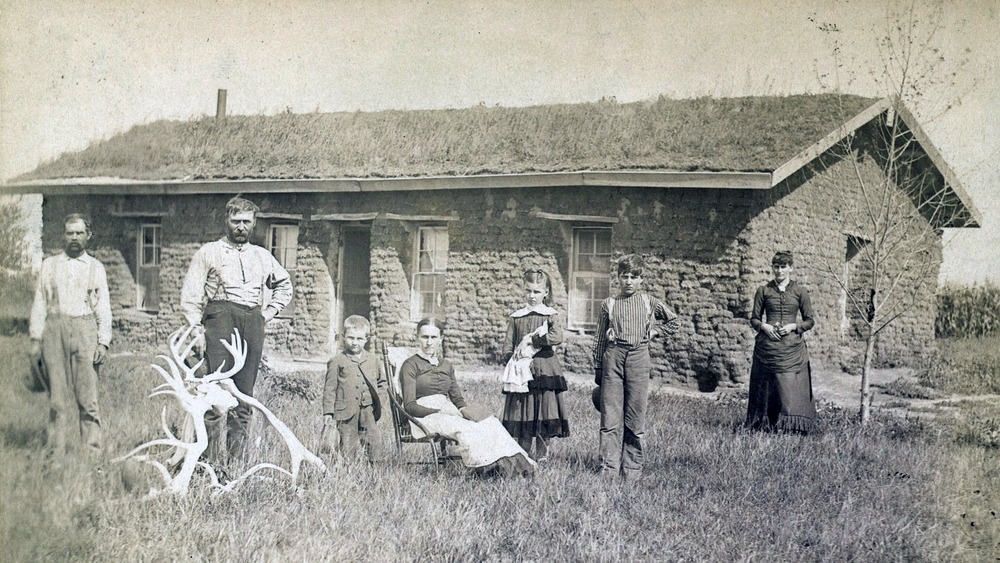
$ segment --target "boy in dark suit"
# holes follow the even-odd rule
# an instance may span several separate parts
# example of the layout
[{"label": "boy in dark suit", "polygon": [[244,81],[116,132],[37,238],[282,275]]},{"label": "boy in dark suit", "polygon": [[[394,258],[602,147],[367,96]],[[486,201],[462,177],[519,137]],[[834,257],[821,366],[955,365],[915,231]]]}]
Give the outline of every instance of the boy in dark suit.
[{"label": "boy in dark suit", "polygon": [[329,361],[323,394],[324,436],[332,438],[334,423],[339,440],[333,440],[341,454],[349,458],[357,456],[359,444],[366,452],[370,462],[380,457],[381,442],[376,423],[381,414],[380,390],[384,392],[387,381],[381,362],[377,356],[363,349],[370,336],[370,324],[364,317],[353,315],[344,320],[344,351]]}]

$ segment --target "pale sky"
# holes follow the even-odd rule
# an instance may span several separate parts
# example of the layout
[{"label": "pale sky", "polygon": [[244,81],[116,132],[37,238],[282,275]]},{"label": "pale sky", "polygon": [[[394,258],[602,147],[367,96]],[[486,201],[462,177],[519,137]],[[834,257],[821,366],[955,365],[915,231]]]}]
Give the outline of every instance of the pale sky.
[{"label": "pale sky", "polygon": [[[806,1],[641,2],[579,1],[490,2],[258,1],[0,0],[0,180],[29,171],[43,161],[157,119],[186,119],[215,113],[216,89],[227,88],[229,114],[467,107],[478,104],[512,106],[593,101],[613,97],[620,102],[666,97],[769,95],[819,92],[835,87],[872,97],[885,94],[870,78],[881,67],[874,37],[886,28],[883,1]],[[983,228],[948,234],[942,280],[967,282],[1000,279],[995,266],[1000,259],[1000,95],[1000,0],[947,1],[947,14],[935,39],[951,78],[945,85],[931,86],[915,113],[984,216]],[[835,72],[833,41],[841,43],[841,71]],[[823,23],[836,25],[836,32],[820,32]],[[941,114],[939,110],[958,99],[962,103]],[[969,60],[963,68],[951,66],[962,57]]]}]

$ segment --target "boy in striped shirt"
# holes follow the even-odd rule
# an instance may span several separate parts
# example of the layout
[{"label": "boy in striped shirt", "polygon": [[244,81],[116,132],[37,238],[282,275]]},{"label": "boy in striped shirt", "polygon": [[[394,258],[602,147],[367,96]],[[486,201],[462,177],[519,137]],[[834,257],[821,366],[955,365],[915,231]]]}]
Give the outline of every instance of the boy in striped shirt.
[{"label": "boy in striped shirt", "polygon": [[633,254],[622,257],[617,263],[617,276],[620,288],[619,296],[606,298],[602,304],[593,353],[597,383],[600,387],[601,426],[600,431],[599,455],[604,475],[611,477],[621,475],[627,480],[638,479],[643,467],[642,437],[644,430],[651,364],[648,343],[660,333],[675,334],[679,327],[677,315],[661,301],[641,291],[642,278],[645,262],[638,256]]}]

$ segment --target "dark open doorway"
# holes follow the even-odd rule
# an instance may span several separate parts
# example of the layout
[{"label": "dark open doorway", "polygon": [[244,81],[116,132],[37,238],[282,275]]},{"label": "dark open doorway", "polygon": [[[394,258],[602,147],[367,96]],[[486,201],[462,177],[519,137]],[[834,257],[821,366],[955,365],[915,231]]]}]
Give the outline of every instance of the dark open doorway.
[{"label": "dark open doorway", "polygon": [[343,226],[341,230],[339,264],[340,314],[338,326],[342,326],[343,320],[352,315],[359,315],[369,318],[371,310],[370,299],[371,232],[370,226]]}]

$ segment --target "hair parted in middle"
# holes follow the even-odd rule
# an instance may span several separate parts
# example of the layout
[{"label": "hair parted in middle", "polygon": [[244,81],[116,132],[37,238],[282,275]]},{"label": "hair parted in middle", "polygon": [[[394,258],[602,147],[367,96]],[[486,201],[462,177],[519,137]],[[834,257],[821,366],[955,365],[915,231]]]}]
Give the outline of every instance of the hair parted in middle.
[{"label": "hair parted in middle", "polygon": [[433,316],[431,317],[425,317],[418,322],[416,328],[416,333],[419,335],[421,329],[426,326],[434,327],[438,329],[442,340],[438,353],[439,357],[443,358],[446,357],[446,349],[444,340],[445,324],[443,320]]},{"label": "hair parted in middle", "polygon": [[344,332],[351,330],[361,330],[370,335],[371,327],[369,321],[365,317],[358,315],[351,315],[345,319],[343,324]]},{"label": "hair parted in middle", "polygon": [[425,317],[418,322],[416,328],[416,332],[419,333],[420,329],[426,326],[431,326],[439,329],[442,337],[445,331],[445,326],[444,321],[436,317]]},{"label": "hair parted in middle", "polygon": [[544,305],[551,305],[552,301],[552,286],[551,279],[547,273],[540,269],[529,269],[524,272],[523,277],[524,284],[540,285],[546,289],[546,295],[543,300]]},{"label": "hair parted in middle", "polygon": [[617,275],[620,276],[630,272],[633,276],[642,277],[645,266],[644,260],[638,254],[629,254],[619,258],[617,265]]},{"label": "hair parted in middle", "polygon": [[238,213],[253,212],[255,220],[260,208],[253,202],[238,195],[228,200],[226,207],[227,218]]}]

